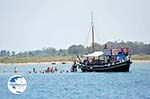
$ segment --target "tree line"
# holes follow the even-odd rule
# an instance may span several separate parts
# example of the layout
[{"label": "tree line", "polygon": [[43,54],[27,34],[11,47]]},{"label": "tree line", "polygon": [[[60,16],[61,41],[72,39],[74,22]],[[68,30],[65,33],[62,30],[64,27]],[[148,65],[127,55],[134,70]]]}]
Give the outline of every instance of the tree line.
[{"label": "tree line", "polygon": [[[93,52],[92,51],[92,46],[86,46],[79,44],[81,45],[72,45],[67,49],[62,49],[56,50],[56,49],[52,47],[44,48],[40,50],[27,51],[16,53],[15,51],[1,50],[0,53],[0,57],[17,56],[27,57],[28,56],[64,56],[77,55],[81,55],[89,53]],[[121,48],[128,47],[131,53],[131,54],[136,55],[150,55],[150,43],[148,44],[144,44],[146,43],[135,41],[136,42],[127,41],[129,42],[125,42],[121,41],[123,42],[108,42],[106,43],[109,48]],[[102,51],[104,46],[104,44],[94,43],[95,47],[95,51]]]}]

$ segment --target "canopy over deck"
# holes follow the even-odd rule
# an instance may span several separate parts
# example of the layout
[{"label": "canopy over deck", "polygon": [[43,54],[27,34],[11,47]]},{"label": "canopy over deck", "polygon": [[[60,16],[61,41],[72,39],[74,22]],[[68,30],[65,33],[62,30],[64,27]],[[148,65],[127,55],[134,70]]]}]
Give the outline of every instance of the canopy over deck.
[{"label": "canopy over deck", "polygon": [[90,54],[84,55],[86,57],[95,57],[102,56],[104,54],[103,51],[96,51]]}]

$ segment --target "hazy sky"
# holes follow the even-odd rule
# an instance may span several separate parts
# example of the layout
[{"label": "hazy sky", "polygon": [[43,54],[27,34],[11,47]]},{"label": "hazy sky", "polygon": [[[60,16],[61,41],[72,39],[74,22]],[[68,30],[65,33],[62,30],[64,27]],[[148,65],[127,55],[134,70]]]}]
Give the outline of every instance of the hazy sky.
[{"label": "hazy sky", "polygon": [[44,47],[67,48],[73,44],[80,44],[89,45],[91,41],[90,40],[90,35],[89,28],[90,28],[91,10],[94,14],[95,34],[96,42],[103,44],[109,41],[123,40],[126,41],[141,41],[146,43],[150,43],[150,0],[0,0],[0,50],[3,49],[18,51],[29,50],[40,49]]}]

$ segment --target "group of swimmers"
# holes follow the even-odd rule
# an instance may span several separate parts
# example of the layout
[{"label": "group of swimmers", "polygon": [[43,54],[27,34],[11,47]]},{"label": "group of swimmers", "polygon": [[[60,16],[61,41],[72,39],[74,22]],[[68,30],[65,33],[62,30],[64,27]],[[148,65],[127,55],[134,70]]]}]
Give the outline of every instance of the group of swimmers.
[{"label": "group of swimmers", "polygon": [[44,71],[47,73],[52,73],[57,72],[58,69],[55,67],[48,67],[47,70]]},{"label": "group of swimmers", "polygon": [[[47,69],[38,71],[34,68],[33,67],[32,71],[28,71],[29,74],[34,73],[43,73],[41,74],[48,73],[53,73],[58,72],[58,69],[57,67],[47,67]],[[66,73],[64,72],[68,73],[70,71],[68,70],[60,70],[59,72],[62,73]],[[14,69],[14,73],[19,73],[21,71],[17,71],[19,70],[15,67]]]},{"label": "group of swimmers", "polygon": [[[47,67],[47,69],[42,71],[39,71],[39,73],[44,73],[42,74],[47,73],[53,73],[58,71],[57,67]],[[33,72],[29,71],[28,73],[37,73],[36,69],[34,67],[32,71]]]}]

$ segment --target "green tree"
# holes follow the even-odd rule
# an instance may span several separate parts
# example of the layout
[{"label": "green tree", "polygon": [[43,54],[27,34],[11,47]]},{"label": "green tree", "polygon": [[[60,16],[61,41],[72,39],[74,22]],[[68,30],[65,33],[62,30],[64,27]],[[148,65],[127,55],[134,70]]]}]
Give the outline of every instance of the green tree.
[{"label": "green tree", "polygon": [[83,45],[73,45],[68,48],[68,53],[72,55],[74,55],[85,54],[85,49]]}]

